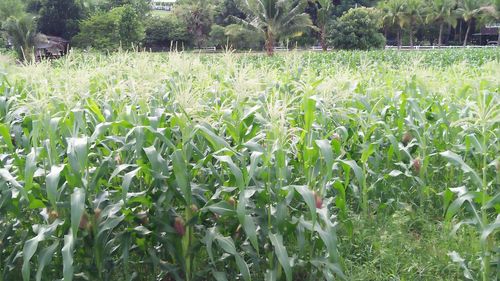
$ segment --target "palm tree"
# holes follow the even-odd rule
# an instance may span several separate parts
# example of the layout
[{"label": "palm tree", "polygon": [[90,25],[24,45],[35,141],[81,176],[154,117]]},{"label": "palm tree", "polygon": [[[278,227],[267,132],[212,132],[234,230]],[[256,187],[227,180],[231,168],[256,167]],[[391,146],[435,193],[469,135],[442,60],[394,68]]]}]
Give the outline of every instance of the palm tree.
[{"label": "palm tree", "polygon": [[276,40],[280,40],[289,37],[300,35],[305,29],[314,27],[309,15],[303,11],[307,2],[301,0],[296,4],[290,3],[293,1],[279,0],[243,0],[242,10],[248,15],[246,20],[232,17],[238,22],[248,28],[253,29],[265,35],[265,47],[268,55],[272,55],[274,51],[274,44]]},{"label": "palm tree", "polygon": [[402,19],[403,12],[404,2],[403,0],[386,0],[385,2],[381,2],[380,7],[384,12],[383,20],[385,25],[396,26],[397,30],[397,39],[398,49],[402,48],[401,47],[402,36],[401,35],[404,22]]},{"label": "palm tree", "polygon": [[333,8],[332,1],[330,0],[316,0],[316,4],[318,8],[317,13],[317,23],[316,23],[319,30],[321,46],[322,46],[323,51],[327,51],[326,31],[326,27],[330,14],[332,6]]},{"label": "palm tree", "polygon": [[438,46],[441,47],[442,43],[442,36],[444,25],[448,24],[456,28],[457,22],[457,15],[455,9],[457,4],[455,0],[430,0],[428,4],[428,9],[426,18],[426,22],[429,23],[434,22],[439,24],[439,29]]},{"label": "palm tree", "polygon": [[424,2],[421,0],[408,0],[404,2],[401,18],[403,22],[403,25],[408,25],[409,31],[410,42],[410,46],[413,47],[414,45],[414,29],[417,24],[422,21],[422,16],[424,9]]},{"label": "palm tree", "polygon": [[484,0],[461,0],[458,7],[457,11],[461,16],[463,20],[467,23],[467,29],[464,40],[463,45],[466,47],[470,31],[472,25],[472,21],[476,18],[482,13],[487,11],[491,8],[489,6],[485,6]]},{"label": "palm tree", "polygon": [[18,55],[18,58],[25,61],[31,61],[33,57],[33,49],[35,44],[36,36],[36,30],[34,16],[29,14],[25,14],[18,17],[10,17],[4,22],[3,27],[8,37],[11,41]]},{"label": "palm tree", "polygon": [[484,16],[483,20],[488,24],[496,24],[496,27],[498,31],[497,45],[500,46],[500,26],[498,26],[498,24],[500,20],[500,0],[496,0],[492,3],[484,7],[483,6]]}]

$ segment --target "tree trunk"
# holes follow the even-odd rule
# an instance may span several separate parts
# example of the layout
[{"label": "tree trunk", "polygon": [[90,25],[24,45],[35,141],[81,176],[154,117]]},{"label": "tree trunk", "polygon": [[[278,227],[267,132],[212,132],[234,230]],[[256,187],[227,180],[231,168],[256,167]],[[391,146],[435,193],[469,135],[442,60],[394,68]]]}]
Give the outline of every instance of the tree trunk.
[{"label": "tree trunk", "polygon": [[320,36],[321,46],[323,51],[327,51],[327,47],[326,36],[325,26],[322,26],[320,30]]},{"label": "tree trunk", "polygon": [[402,42],[401,35],[401,27],[399,27],[397,33],[397,39],[398,49],[401,49]]},{"label": "tree trunk", "polygon": [[462,20],[460,20],[459,31],[459,44],[463,43],[462,42],[462,28],[463,24]]},{"label": "tree trunk", "polygon": [[412,48],[414,47],[413,36],[413,20],[411,20],[410,23],[410,47]]},{"label": "tree trunk", "polygon": [[268,56],[272,56],[274,53],[274,37],[272,33],[271,32],[267,32],[266,35],[266,44],[265,42],[266,48],[266,52]]},{"label": "tree trunk", "polygon": [[444,26],[444,22],[443,21],[440,25],[439,31],[438,46],[440,49],[442,45],[442,35]]},{"label": "tree trunk", "polygon": [[471,25],[471,21],[469,21],[468,24],[467,30],[465,36],[463,44],[464,48],[467,44],[468,36],[469,36]]}]

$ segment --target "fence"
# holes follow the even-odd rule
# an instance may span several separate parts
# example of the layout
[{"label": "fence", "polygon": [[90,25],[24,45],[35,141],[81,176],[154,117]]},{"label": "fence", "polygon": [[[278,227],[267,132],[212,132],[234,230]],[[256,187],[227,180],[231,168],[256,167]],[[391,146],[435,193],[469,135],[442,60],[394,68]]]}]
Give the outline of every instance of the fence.
[{"label": "fence", "polygon": [[[436,46],[412,46],[414,47],[408,46],[402,46],[401,45],[400,50],[426,50],[445,49],[460,49],[464,48],[468,49],[477,48],[495,48],[499,46],[495,45],[487,45],[481,46],[473,45],[469,45],[467,46],[440,46],[442,47]],[[393,49],[397,50],[399,46],[386,46],[385,49]]]}]

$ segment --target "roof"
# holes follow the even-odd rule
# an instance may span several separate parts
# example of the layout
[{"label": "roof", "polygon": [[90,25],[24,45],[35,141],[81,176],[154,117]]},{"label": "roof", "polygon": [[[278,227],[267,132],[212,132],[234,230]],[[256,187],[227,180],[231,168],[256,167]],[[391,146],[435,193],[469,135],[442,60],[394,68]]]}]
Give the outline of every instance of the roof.
[{"label": "roof", "polygon": [[36,37],[35,40],[35,47],[38,49],[56,50],[60,50],[62,51],[66,50],[69,41],[63,38],[54,36],[50,36],[39,33]]}]

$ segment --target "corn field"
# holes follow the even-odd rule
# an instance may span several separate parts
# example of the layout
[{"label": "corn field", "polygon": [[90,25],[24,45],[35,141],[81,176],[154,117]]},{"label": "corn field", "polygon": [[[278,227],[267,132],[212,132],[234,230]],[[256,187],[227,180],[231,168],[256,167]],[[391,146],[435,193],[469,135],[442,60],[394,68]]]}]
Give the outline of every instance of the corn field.
[{"label": "corn field", "polygon": [[496,49],[413,52],[384,51],[315,53],[293,52],[272,57],[250,54],[203,55],[184,53],[159,54],[126,52],[104,55],[74,52],[63,59],[22,66],[5,59],[0,62],[0,281],[81,280],[218,280],[499,280],[500,271],[500,51]]}]

